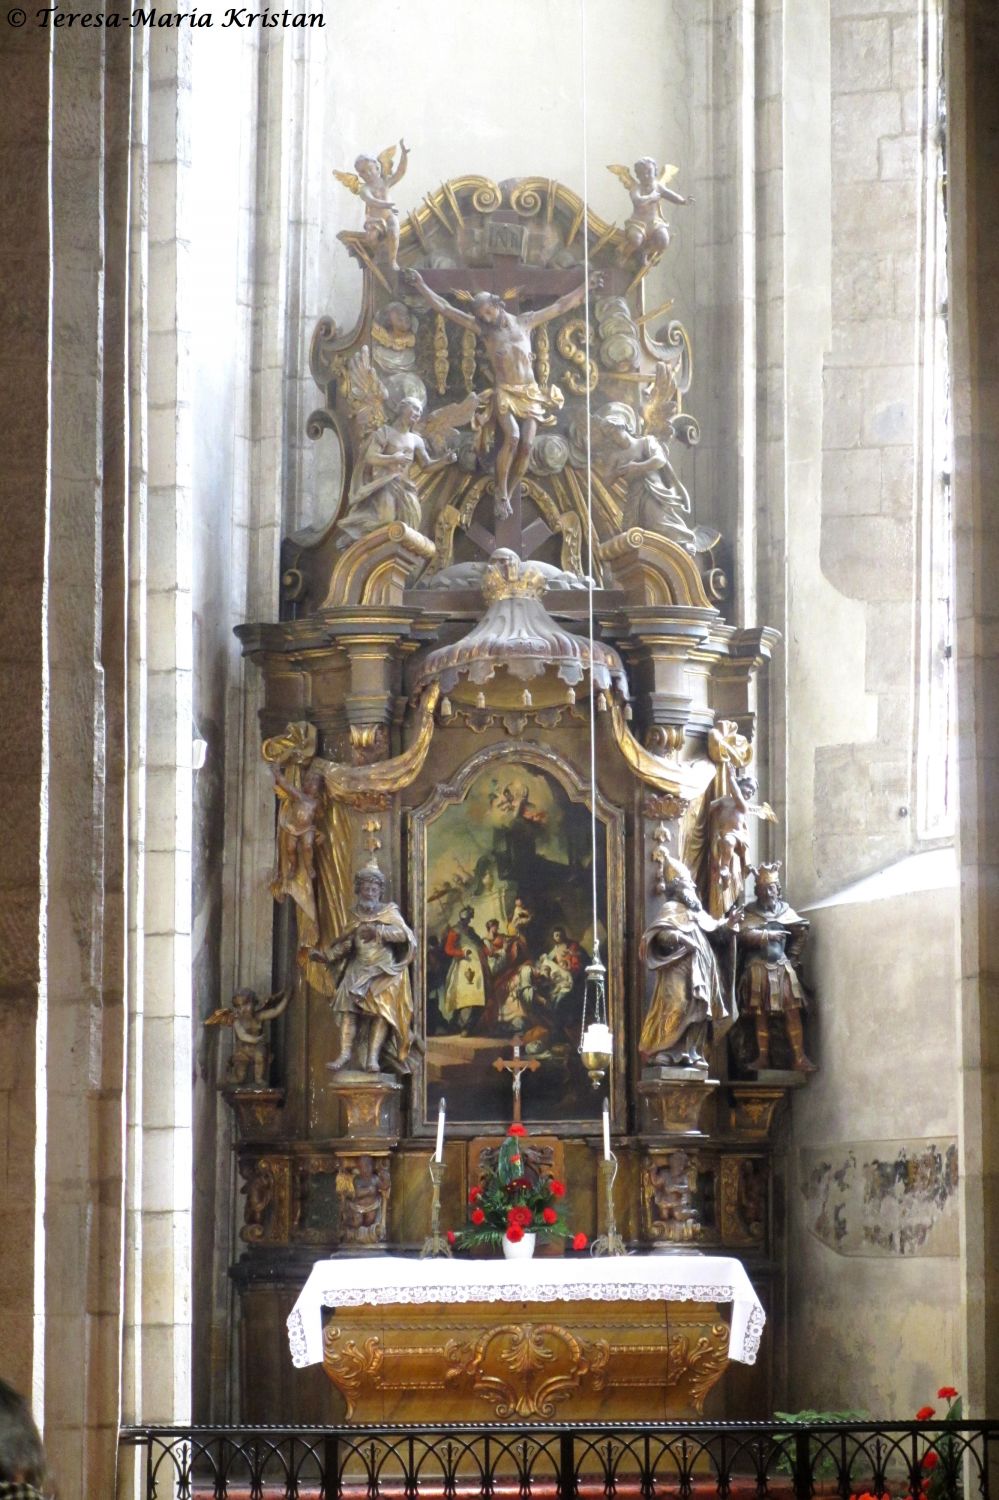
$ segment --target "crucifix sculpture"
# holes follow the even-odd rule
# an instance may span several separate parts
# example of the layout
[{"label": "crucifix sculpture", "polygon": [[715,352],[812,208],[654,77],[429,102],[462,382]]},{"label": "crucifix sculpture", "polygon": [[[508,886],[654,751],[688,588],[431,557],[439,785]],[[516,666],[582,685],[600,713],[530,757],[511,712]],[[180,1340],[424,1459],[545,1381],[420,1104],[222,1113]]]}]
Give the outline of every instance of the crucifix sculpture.
[{"label": "crucifix sculpture", "polygon": [[521,1114],[521,1098],[522,1076],[524,1072],[533,1072],[539,1070],[540,1062],[535,1058],[522,1058],[519,1039],[513,1041],[513,1059],[506,1059],[497,1057],[492,1064],[497,1072],[509,1072],[512,1076],[513,1102],[512,1119],[513,1123],[522,1123]]},{"label": "crucifix sculpture", "polygon": [[[521,555],[520,483],[526,471],[538,425],[552,425],[563,398],[556,386],[543,391],[535,379],[530,336],[533,329],[581,305],[589,291],[603,287],[602,273],[592,273],[588,284],[573,270],[568,290],[545,306],[520,313],[520,298],[537,295],[565,285],[567,273],[517,264],[464,273],[405,270],[401,279],[437,312],[464,329],[473,331],[483,344],[495,384],[483,394],[485,402],[473,422],[485,440],[491,433],[496,444],[494,491],[496,530],[487,552],[498,546],[509,547]],[[460,309],[435,290],[435,283],[467,302],[468,310]],[[504,278],[508,282],[502,290],[490,290],[483,284],[488,281],[497,289]]]}]

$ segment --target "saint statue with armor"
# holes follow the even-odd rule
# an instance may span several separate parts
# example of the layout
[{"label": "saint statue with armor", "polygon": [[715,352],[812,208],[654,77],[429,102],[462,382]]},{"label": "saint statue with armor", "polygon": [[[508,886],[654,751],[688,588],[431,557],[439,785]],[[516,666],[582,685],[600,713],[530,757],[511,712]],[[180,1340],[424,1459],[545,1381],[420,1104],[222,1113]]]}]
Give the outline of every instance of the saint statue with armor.
[{"label": "saint statue with armor", "polygon": [[807,1000],[797,971],[810,926],[783,898],[779,877],[780,862],[761,864],[755,873],[756,897],[746,910],[738,931],[739,947],[745,951],[739,981],[739,995],[743,1012],[752,1015],[756,1029],[757,1057],[747,1066],[757,1071],[771,1066],[771,1021],[782,1016],[796,1070],[808,1073],[816,1070],[804,1051],[802,1014]]}]

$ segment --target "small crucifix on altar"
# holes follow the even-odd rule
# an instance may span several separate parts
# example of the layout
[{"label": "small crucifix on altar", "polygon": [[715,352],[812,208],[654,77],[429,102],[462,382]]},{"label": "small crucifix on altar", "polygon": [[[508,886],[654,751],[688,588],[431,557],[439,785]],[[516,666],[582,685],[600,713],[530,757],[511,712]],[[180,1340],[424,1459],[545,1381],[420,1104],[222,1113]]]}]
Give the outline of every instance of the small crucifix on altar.
[{"label": "small crucifix on altar", "polygon": [[519,1039],[513,1041],[513,1059],[496,1058],[493,1063],[493,1068],[499,1072],[510,1072],[513,1080],[513,1100],[512,1121],[517,1124],[522,1123],[521,1110],[521,1098],[522,1076],[524,1072],[533,1072],[539,1070],[540,1064],[538,1058],[524,1058],[521,1054],[521,1047]]}]

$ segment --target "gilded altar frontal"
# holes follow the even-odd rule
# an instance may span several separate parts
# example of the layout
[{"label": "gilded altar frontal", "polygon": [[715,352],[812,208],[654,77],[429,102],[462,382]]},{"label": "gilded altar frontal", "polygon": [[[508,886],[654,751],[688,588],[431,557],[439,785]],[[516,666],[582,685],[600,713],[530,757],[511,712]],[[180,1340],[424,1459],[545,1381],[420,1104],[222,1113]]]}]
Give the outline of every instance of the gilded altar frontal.
[{"label": "gilded altar frontal", "polygon": [[999,1399],[996,653],[999,30],[990,0],[392,0],[85,9],[0,8],[0,388],[5,416],[0,724],[7,728],[0,1007],[0,1500],[179,1500],[184,1496],[574,1500],[836,1493],[851,1500],[969,1500],[995,1492]]}]

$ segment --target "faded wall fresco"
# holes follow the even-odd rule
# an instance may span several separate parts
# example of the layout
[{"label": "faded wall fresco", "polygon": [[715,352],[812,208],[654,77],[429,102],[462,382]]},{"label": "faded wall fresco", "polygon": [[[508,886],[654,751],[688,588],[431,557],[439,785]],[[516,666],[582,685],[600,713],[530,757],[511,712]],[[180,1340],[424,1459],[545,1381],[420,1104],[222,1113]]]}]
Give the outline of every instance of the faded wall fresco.
[{"label": "faded wall fresco", "polygon": [[805,1223],[814,1236],[840,1255],[876,1257],[957,1256],[959,1252],[958,1198],[958,1151],[955,1139],[943,1137],[932,1140],[881,1141],[845,1143],[829,1149],[810,1147],[800,1151],[800,1185],[805,1204]]}]

